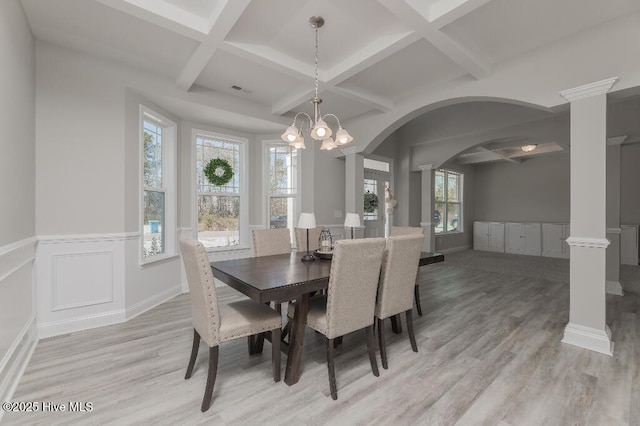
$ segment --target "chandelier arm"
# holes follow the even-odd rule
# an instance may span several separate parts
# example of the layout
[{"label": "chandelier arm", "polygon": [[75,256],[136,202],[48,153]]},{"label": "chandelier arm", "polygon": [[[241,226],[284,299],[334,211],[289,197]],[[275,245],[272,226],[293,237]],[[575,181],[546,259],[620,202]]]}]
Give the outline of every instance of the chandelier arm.
[{"label": "chandelier arm", "polygon": [[327,117],[329,116],[333,117],[337,121],[339,128],[342,128],[339,118],[335,115],[331,113],[328,113],[321,117],[322,121],[323,120]]},{"label": "chandelier arm", "polygon": [[[293,123],[294,127],[299,115],[307,116],[306,117],[309,121],[309,129],[311,129],[311,123],[313,123],[313,121],[309,114],[308,114],[305,112],[299,112],[295,115]],[[302,126],[301,124],[300,128],[301,132],[303,130]],[[302,124],[304,124],[304,121],[302,121]]]}]

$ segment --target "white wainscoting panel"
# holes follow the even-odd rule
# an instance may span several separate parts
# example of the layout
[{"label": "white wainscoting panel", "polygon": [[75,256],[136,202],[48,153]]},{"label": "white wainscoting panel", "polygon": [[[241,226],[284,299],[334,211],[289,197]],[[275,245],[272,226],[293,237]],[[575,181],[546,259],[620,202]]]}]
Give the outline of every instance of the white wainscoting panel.
[{"label": "white wainscoting panel", "polygon": [[125,243],[129,240],[139,240],[139,233],[122,233],[117,234],[64,235],[56,236],[41,236],[37,256],[37,321],[39,333],[41,338],[122,322],[126,319],[125,300]]},{"label": "white wainscoting panel", "polygon": [[114,286],[113,277],[114,264],[112,251],[105,251],[101,252],[87,252],[75,254],[57,254],[52,257],[52,297],[52,311],[64,310],[113,302],[113,290]]},{"label": "white wainscoting panel", "polygon": [[[37,238],[33,237],[0,247],[0,402],[10,401],[24,370],[30,359],[38,339],[37,330],[35,326],[35,292],[34,263],[37,244]],[[4,412],[0,410],[0,421]]]}]

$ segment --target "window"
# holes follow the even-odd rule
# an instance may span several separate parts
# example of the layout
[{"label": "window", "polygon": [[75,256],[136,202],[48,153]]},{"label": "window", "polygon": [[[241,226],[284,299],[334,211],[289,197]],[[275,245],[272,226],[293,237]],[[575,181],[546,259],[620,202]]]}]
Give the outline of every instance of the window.
[{"label": "window", "polygon": [[[236,248],[245,244],[247,230],[244,181],[244,152],[246,140],[229,136],[219,135],[208,132],[194,130],[194,134],[196,153],[196,179],[198,238],[206,248]],[[220,186],[210,183],[204,174],[203,170],[210,160],[218,158],[228,161],[233,171],[233,177],[227,184]]]},{"label": "window", "polygon": [[175,253],[176,205],[176,178],[175,151],[176,124],[141,105],[142,187],[142,256],[143,263],[163,258]]},{"label": "window", "polygon": [[299,151],[291,146],[277,142],[265,142],[265,167],[266,173],[265,180],[266,184],[268,224],[270,228],[286,228],[293,229],[298,215],[298,171]]},{"label": "window", "polygon": [[377,200],[378,188],[378,181],[374,179],[368,179],[364,178],[364,213],[363,218],[365,221],[370,220],[378,220],[378,206],[373,207],[376,204],[374,200]]},{"label": "window", "polygon": [[456,172],[444,170],[436,170],[434,184],[435,206],[434,216],[435,228],[435,233],[458,232],[462,232],[462,209],[463,175]]}]

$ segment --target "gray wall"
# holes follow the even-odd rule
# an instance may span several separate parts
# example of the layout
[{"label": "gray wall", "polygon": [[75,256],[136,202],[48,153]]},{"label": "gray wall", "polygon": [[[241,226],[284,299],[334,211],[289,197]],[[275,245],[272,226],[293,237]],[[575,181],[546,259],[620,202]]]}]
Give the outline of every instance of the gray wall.
[{"label": "gray wall", "polygon": [[[620,196],[621,200],[621,224],[640,224],[640,144],[623,145],[621,149],[621,192]],[[640,120],[640,115],[635,118]]]},{"label": "gray wall", "polygon": [[35,55],[34,40],[19,0],[2,0],[0,4],[0,55],[2,62],[0,69],[0,122],[2,133],[0,140],[0,193],[2,197],[0,212],[0,361],[0,401],[10,400],[9,392],[18,378],[22,363],[26,362],[28,347],[35,342],[35,312],[33,308],[35,296],[33,265],[36,244],[35,235]]},{"label": "gray wall", "polygon": [[475,181],[475,220],[482,221],[550,222],[569,222],[570,203],[569,192],[570,175],[569,162],[570,158],[568,154],[546,156],[526,160],[519,164],[503,162],[490,163],[476,166]]}]

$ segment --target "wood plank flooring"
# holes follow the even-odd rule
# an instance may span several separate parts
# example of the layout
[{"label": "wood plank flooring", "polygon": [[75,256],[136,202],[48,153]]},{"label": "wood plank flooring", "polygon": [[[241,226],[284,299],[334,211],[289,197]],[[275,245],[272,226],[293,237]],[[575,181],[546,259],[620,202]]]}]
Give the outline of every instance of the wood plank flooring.
[{"label": "wood plank flooring", "polygon": [[[541,257],[529,277],[507,257],[492,253],[493,261],[503,261],[500,268],[486,270],[464,264],[478,254],[471,251],[449,255],[444,263],[423,268],[421,275],[421,299],[425,315],[414,319],[419,354],[412,352],[404,325],[402,336],[387,331],[389,370],[380,369],[380,378],[371,374],[363,331],[346,337],[336,352],[336,371],[339,400],[330,399],[323,338],[308,330],[300,382],[292,387],[272,382],[268,341],[262,354],[249,357],[244,339],[221,345],[218,376],[211,409],[203,414],[199,410],[206,378],[206,349],[202,344],[192,379],[184,380],[191,344],[192,333],[188,295],[180,295],[127,323],[41,340],[14,396],[14,401],[93,402],[92,412],[6,413],[3,421],[10,425],[95,424],[288,424],[323,425],[327,424],[524,425],[640,425],[640,297],[630,293],[623,297],[609,296],[607,316],[615,344],[615,355],[611,357],[560,343],[568,317],[568,282],[536,274]],[[227,287],[218,290],[221,303],[243,297]]]}]

